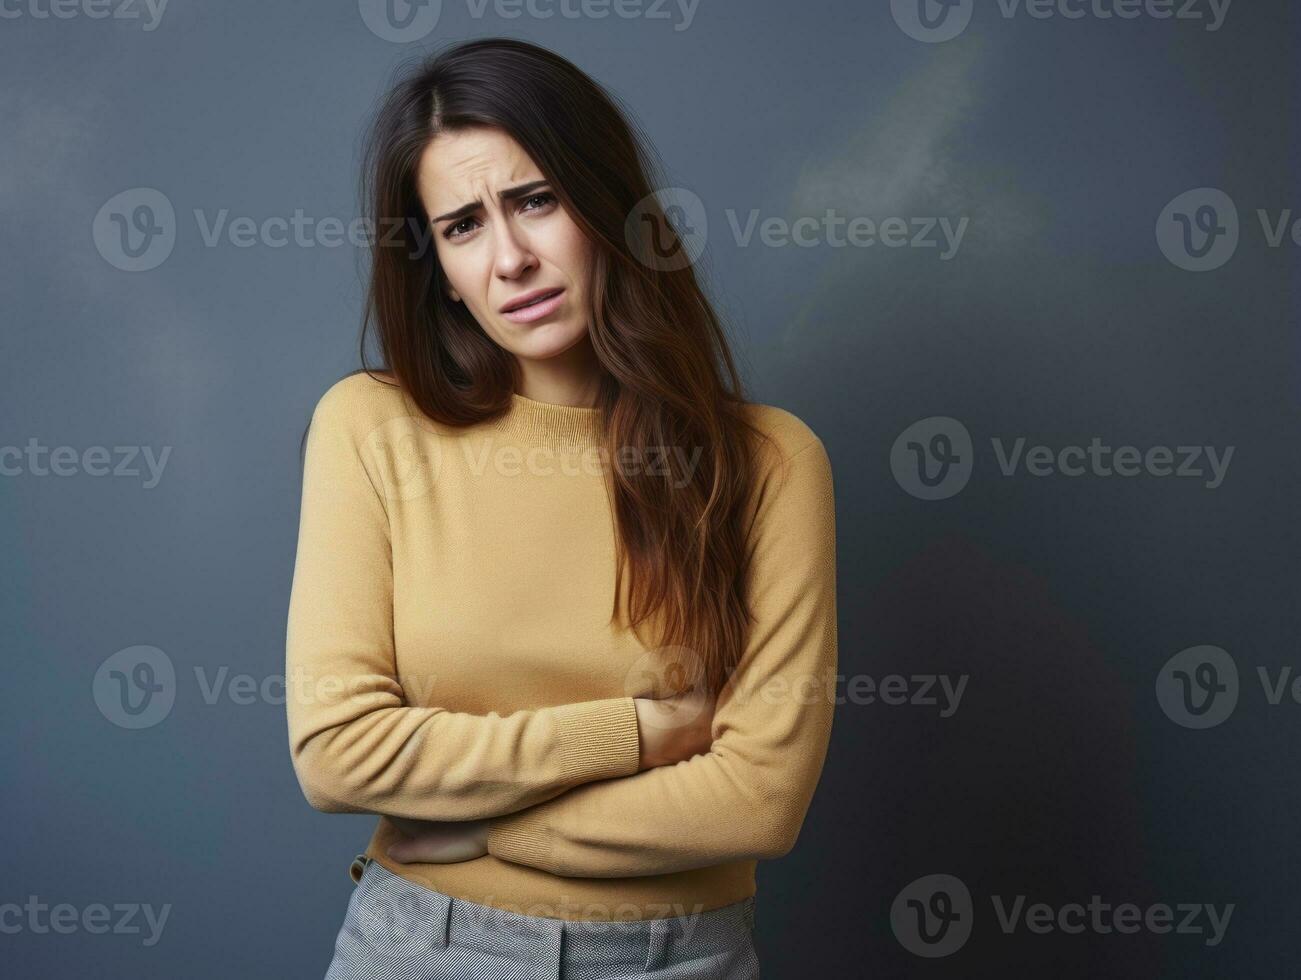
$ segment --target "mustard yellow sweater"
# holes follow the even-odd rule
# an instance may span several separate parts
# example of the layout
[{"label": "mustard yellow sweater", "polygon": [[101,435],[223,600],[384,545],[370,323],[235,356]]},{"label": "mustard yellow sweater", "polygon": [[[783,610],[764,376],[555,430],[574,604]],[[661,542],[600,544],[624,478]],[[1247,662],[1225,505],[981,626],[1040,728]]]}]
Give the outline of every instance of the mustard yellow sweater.
[{"label": "mustard yellow sweater", "polygon": [[[396,874],[465,901],[558,919],[654,918],[703,912],[754,895],[756,860],[785,856],[796,840],[822,770],[832,724],[837,666],[834,503],[830,464],[823,443],[796,415],[756,403],[751,416],[772,438],[753,489],[749,594],[755,618],[732,684],[716,703],[710,752],[638,773],[639,739],[633,697],[667,694],[656,686],[657,653],[609,622],[615,586],[615,538],[598,452],[600,409],[549,404],[514,395],[507,416],[467,428],[440,426],[421,414],[399,388],[361,373],[334,383],[315,407],[306,449],[298,541],[287,626],[287,722],[293,764],[306,799],[319,811],[380,814],[365,853]],[[491,818],[487,855],[460,863],[403,865],[384,854],[399,833],[386,816],[445,821]],[[620,465],[656,465],[629,457]]]}]

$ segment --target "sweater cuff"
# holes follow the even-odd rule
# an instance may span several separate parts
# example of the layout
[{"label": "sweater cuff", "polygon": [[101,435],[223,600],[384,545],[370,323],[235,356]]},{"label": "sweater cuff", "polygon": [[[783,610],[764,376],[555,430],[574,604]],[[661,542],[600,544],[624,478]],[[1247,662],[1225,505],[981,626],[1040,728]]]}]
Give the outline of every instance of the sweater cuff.
[{"label": "sweater cuff", "polygon": [[546,818],[535,812],[536,808],[532,808],[495,818],[490,821],[486,845],[489,854],[498,859],[549,871],[551,871],[552,839]]},{"label": "sweater cuff", "polygon": [[559,744],[563,778],[576,784],[630,775],[639,771],[640,757],[640,739],[635,702],[632,697],[620,697],[559,706],[555,708],[557,737]]}]

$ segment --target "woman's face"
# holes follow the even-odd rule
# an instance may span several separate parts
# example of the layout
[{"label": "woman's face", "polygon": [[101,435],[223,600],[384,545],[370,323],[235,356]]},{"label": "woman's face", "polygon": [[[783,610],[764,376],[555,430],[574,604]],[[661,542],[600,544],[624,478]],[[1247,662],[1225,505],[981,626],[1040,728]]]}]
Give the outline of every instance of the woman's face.
[{"label": "woman's face", "polygon": [[[556,198],[553,188],[517,142],[502,130],[487,127],[441,133],[426,147],[418,167],[417,185],[431,225],[436,251],[452,300],[463,302],[490,338],[521,359],[538,360],[556,357],[587,338],[592,246]],[[512,317],[502,309],[534,291],[559,289],[558,299],[541,304],[532,320],[524,310]]]}]

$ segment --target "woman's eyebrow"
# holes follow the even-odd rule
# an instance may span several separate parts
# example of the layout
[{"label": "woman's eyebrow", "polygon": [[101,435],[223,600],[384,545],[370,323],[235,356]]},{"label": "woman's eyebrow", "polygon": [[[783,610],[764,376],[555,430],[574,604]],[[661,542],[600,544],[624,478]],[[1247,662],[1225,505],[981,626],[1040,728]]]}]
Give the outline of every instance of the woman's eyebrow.
[{"label": "woman's eyebrow", "polygon": [[[499,191],[498,197],[503,202],[517,199],[525,196],[540,187],[547,185],[550,181],[542,179]],[[475,200],[456,209],[431,219],[432,222],[438,222],[457,219],[467,216],[482,208],[482,200]]]}]

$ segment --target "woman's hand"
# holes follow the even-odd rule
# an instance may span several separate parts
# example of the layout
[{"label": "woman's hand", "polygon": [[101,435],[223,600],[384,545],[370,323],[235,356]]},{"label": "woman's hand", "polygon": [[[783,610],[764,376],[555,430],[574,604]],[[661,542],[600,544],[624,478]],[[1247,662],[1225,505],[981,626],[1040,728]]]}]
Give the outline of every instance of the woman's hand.
[{"label": "woman's hand", "polygon": [[474,859],[487,854],[488,820],[456,821],[423,821],[389,816],[388,819],[404,836],[385,851],[388,856],[399,863],[454,863]]},{"label": "woman's hand", "polygon": [[693,689],[685,693],[664,699],[634,698],[638,721],[641,747],[639,766],[641,770],[672,764],[709,751],[712,744],[712,724],[716,698],[705,694],[699,689]]}]

